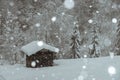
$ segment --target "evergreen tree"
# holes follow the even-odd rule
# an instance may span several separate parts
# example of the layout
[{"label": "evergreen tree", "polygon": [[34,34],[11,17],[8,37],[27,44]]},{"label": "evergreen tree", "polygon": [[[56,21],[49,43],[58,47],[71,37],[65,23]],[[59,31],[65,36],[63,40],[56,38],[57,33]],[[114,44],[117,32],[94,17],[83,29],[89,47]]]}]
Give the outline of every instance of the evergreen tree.
[{"label": "evergreen tree", "polygon": [[117,53],[117,55],[120,55],[120,20],[119,22],[117,32],[117,37],[116,35],[117,39],[115,46]]},{"label": "evergreen tree", "polygon": [[71,57],[74,58],[80,58],[80,46],[82,43],[81,44],[80,34],[77,24],[74,29],[74,31],[71,39],[72,41],[71,45],[72,55]]},{"label": "evergreen tree", "polygon": [[96,26],[94,26],[92,32],[93,36],[92,37],[91,48],[90,53],[90,57],[99,57],[100,55],[100,54],[97,48],[99,44],[98,41],[98,33],[99,33]]}]

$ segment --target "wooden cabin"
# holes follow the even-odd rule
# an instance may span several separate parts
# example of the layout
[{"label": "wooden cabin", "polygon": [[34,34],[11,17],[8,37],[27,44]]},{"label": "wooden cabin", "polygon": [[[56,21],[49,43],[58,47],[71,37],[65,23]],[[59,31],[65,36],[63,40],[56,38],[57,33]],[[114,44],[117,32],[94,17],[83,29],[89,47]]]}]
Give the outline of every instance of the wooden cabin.
[{"label": "wooden cabin", "polygon": [[21,50],[23,52],[26,54],[26,67],[36,68],[39,67],[53,66],[53,62],[55,55],[55,54],[59,52],[59,49],[54,47],[47,44],[42,41],[34,41],[22,47]]}]

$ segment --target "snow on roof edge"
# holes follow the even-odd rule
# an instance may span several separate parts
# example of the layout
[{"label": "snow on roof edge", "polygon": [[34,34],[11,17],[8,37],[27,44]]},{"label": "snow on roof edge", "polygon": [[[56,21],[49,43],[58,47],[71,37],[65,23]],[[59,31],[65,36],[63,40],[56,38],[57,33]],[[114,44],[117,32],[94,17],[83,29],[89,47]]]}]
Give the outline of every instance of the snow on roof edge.
[{"label": "snow on roof edge", "polygon": [[47,44],[42,41],[34,41],[32,42],[31,42],[21,48],[21,52],[22,51],[28,55],[30,55],[34,54],[39,51],[43,49],[47,49],[54,52],[58,53],[59,51],[59,49],[55,47],[51,46]]}]

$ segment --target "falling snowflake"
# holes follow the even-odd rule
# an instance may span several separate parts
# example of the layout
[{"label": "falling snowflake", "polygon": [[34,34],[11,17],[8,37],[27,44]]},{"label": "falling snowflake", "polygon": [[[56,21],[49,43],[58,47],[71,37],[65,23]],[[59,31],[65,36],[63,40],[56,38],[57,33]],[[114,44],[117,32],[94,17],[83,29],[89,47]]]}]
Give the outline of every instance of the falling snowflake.
[{"label": "falling snowflake", "polygon": [[22,31],[26,31],[31,27],[27,24],[21,24],[20,29],[22,29]]},{"label": "falling snowflake", "polygon": [[92,78],[92,80],[97,80],[94,78]]},{"label": "falling snowflake", "polygon": [[37,63],[39,63],[39,60],[36,60]]},{"label": "falling snowflake", "polygon": [[4,58],[2,57],[4,56],[0,55],[0,59]]},{"label": "falling snowflake", "polygon": [[34,2],[37,2],[39,0],[34,0]]},{"label": "falling snowflake", "polygon": [[41,41],[40,41],[36,44],[39,46],[43,46],[43,42]]},{"label": "falling snowflake", "polygon": [[34,61],[32,61],[31,64],[32,67],[35,67],[36,66],[36,62]]},{"label": "falling snowflake", "polygon": [[72,9],[74,6],[75,5],[74,0],[65,0],[64,3],[65,8],[70,9]]},{"label": "falling snowflake", "polygon": [[16,46],[17,45],[13,45],[14,49]]},{"label": "falling snowflake", "polygon": [[113,4],[112,7],[113,9],[117,9],[117,5],[115,4]]},{"label": "falling snowflake", "polygon": [[92,8],[94,6],[91,5],[88,7]]},{"label": "falling snowflake", "polygon": [[59,38],[59,36],[56,36],[56,38]]},{"label": "falling snowflake", "polygon": [[85,48],[88,46],[84,45],[82,46]]},{"label": "falling snowflake", "polygon": [[93,21],[94,20],[90,19],[89,18],[88,23],[93,23]]},{"label": "falling snowflake", "polygon": [[117,23],[117,19],[115,18],[113,18],[112,21],[112,23]]},{"label": "falling snowflake", "polygon": [[111,66],[108,68],[108,72],[111,76],[115,74],[116,74],[116,71],[115,67]]},{"label": "falling snowflake", "polygon": [[80,75],[78,78],[78,80],[84,80],[84,76]]},{"label": "falling snowflake", "polygon": [[26,28],[27,26],[28,25],[23,25],[22,28]]},{"label": "falling snowflake", "polygon": [[36,14],[40,16],[41,15],[39,12]]},{"label": "falling snowflake", "polygon": [[96,11],[96,13],[99,13],[99,11]]},{"label": "falling snowflake", "polygon": [[7,14],[10,16],[12,13],[9,11],[7,11]]},{"label": "falling snowflake", "polygon": [[84,55],[84,58],[88,57],[86,56],[88,55]]},{"label": "falling snowflake", "polygon": [[65,15],[65,13],[63,12],[60,14]]},{"label": "falling snowflake", "polygon": [[40,27],[40,23],[36,23],[35,25],[36,27]]},{"label": "falling snowflake", "polygon": [[14,37],[10,37],[10,40],[14,40]]},{"label": "falling snowflake", "polygon": [[79,21],[74,21],[74,25],[76,25],[78,22]]},{"label": "falling snowflake", "polygon": [[12,2],[9,3],[10,6],[14,6],[14,3]]},{"label": "falling snowflake", "polygon": [[85,34],[87,34],[87,31],[84,31]]},{"label": "falling snowflake", "polygon": [[62,29],[64,28],[60,28],[60,31],[64,30]]},{"label": "falling snowflake", "polygon": [[76,25],[77,29],[79,26],[77,23]]},{"label": "falling snowflake", "polygon": [[86,69],[86,66],[82,66],[83,69]]},{"label": "falling snowflake", "polygon": [[55,22],[56,21],[56,17],[55,16],[51,18],[52,22]]}]

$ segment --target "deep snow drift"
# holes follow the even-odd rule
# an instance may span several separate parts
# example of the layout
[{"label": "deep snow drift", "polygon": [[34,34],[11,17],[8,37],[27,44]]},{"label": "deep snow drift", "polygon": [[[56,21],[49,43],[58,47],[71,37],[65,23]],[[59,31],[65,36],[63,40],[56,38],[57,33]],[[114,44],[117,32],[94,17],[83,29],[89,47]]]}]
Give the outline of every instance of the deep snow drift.
[{"label": "deep snow drift", "polygon": [[[3,77],[6,79],[4,80],[120,80],[120,56],[117,56],[112,59],[109,57],[96,58],[88,59],[90,58],[82,59],[74,59],[58,60],[54,61],[55,65],[56,66],[51,67],[37,68],[26,68],[25,66],[21,65],[18,64],[13,66],[7,65],[0,66],[0,78]],[[2,80],[1,78],[0,80]]]}]

